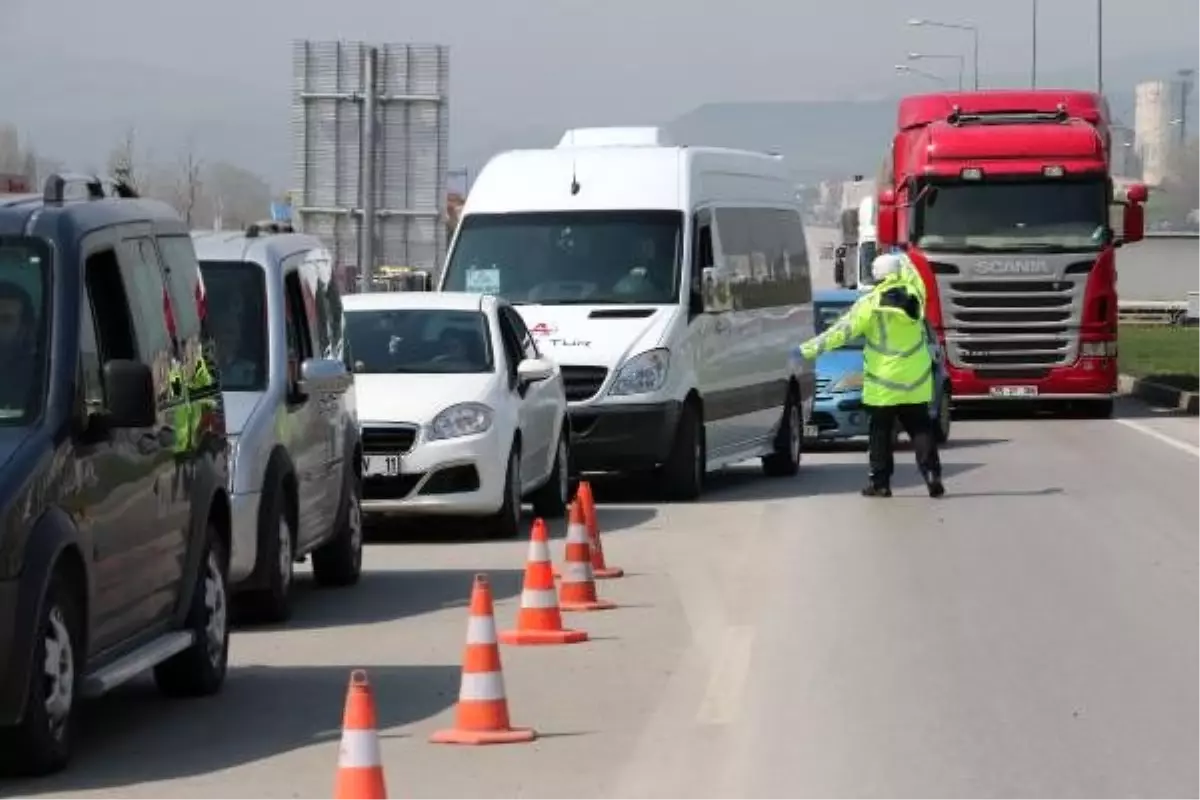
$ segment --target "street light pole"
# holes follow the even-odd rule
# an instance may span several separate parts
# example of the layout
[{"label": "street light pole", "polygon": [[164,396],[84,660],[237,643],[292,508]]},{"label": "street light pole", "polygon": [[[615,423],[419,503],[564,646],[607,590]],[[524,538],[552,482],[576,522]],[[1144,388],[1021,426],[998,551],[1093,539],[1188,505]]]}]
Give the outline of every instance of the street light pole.
[{"label": "street light pole", "polygon": [[946,79],[941,76],[908,65],[898,64],[894,68],[898,74],[908,74],[917,75],[942,84],[946,84]]},{"label": "street light pole", "polygon": [[1037,84],[1037,43],[1038,21],[1038,5],[1037,0],[1032,0],[1032,10],[1031,51],[1031,88],[1036,88]]},{"label": "street light pole", "polygon": [[918,18],[908,19],[908,25],[914,27],[927,26],[962,31],[967,31],[972,34],[973,70],[973,82],[975,91],[980,88],[979,71],[979,30],[977,26],[964,24],[948,23]]},{"label": "street light pole", "polygon": [[965,60],[963,56],[959,54],[934,54],[915,52],[911,52],[907,54],[908,60],[913,61],[929,59],[951,59],[957,61],[958,65],[957,80],[959,92],[963,90],[963,79],[965,68]]}]

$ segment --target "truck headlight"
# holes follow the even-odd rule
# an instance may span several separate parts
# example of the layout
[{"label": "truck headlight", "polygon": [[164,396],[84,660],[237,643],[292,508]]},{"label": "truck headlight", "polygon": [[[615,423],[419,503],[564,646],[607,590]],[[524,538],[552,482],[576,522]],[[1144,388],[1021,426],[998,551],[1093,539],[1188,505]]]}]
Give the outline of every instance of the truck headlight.
[{"label": "truck headlight", "polygon": [[616,396],[649,393],[661,389],[666,380],[669,361],[669,351],[663,347],[641,353],[627,360],[620,368],[609,393]]},{"label": "truck headlight", "polygon": [[850,373],[843,376],[836,381],[830,389],[834,392],[848,392],[862,389],[863,383],[863,377],[861,373]]},{"label": "truck headlight", "polygon": [[428,440],[443,440],[484,433],[492,426],[493,412],[491,408],[479,403],[462,403],[450,407],[439,413],[428,427]]}]

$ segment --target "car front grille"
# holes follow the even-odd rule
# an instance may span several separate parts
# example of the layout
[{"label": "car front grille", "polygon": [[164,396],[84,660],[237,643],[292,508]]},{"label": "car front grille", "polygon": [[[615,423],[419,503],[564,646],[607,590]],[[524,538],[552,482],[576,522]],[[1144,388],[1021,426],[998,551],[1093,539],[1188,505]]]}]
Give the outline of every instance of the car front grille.
[{"label": "car front grille", "polygon": [[609,371],[603,367],[581,366],[561,366],[566,398],[569,401],[575,402],[587,400],[593,397],[598,393],[607,377]]},{"label": "car front grille", "polygon": [[392,426],[368,426],[363,428],[361,433],[362,445],[364,454],[403,454],[409,452],[413,446],[417,437],[418,427],[414,425],[396,425]]}]

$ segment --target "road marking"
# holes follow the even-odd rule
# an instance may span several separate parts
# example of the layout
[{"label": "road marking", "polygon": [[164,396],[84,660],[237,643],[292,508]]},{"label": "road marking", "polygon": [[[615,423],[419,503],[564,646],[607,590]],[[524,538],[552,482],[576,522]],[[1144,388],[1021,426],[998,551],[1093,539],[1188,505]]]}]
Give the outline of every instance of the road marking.
[{"label": "road marking", "polygon": [[741,708],[743,690],[750,670],[754,633],[750,626],[727,627],[713,664],[708,685],[697,715],[697,722],[703,725],[723,725],[731,723],[737,716]]},{"label": "road marking", "polygon": [[1116,419],[1114,421],[1131,429],[1151,437],[1163,443],[1196,457],[1200,459],[1200,448],[1183,441],[1162,433],[1146,425],[1130,419]]}]

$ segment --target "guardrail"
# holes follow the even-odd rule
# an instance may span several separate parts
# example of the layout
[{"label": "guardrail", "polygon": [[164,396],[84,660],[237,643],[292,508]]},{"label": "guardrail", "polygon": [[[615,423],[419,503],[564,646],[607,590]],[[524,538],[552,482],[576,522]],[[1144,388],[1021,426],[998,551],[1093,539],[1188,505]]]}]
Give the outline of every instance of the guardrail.
[{"label": "guardrail", "polygon": [[1200,319],[1200,292],[1189,292],[1187,301],[1118,301],[1118,322],[1127,323],[1149,325],[1195,325]]}]

